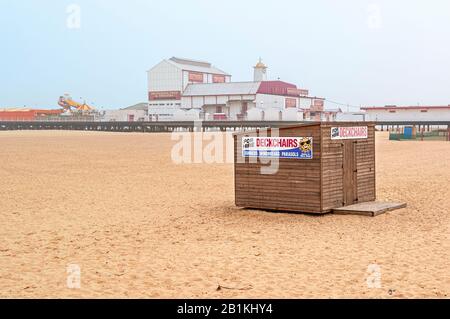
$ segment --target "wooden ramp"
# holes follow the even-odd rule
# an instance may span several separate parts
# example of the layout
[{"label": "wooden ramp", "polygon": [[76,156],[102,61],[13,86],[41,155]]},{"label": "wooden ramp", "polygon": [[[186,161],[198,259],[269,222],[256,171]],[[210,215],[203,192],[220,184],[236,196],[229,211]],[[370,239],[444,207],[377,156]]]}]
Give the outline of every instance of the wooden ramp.
[{"label": "wooden ramp", "polygon": [[389,202],[367,202],[365,203],[361,203],[339,208],[333,210],[333,213],[338,214],[344,214],[361,215],[374,217],[387,212],[407,207],[407,203]]}]

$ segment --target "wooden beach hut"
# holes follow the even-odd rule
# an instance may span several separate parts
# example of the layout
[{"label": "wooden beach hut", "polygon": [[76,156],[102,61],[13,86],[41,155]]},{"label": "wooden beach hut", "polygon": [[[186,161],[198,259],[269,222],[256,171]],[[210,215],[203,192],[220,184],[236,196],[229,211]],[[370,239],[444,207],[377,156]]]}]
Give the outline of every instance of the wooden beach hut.
[{"label": "wooden beach hut", "polygon": [[322,214],[331,212],[335,209],[359,203],[371,202],[376,199],[375,176],[375,124],[368,122],[315,122],[281,128],[238,133],[234,135],[235,165],[235,202],[238,207]]}]

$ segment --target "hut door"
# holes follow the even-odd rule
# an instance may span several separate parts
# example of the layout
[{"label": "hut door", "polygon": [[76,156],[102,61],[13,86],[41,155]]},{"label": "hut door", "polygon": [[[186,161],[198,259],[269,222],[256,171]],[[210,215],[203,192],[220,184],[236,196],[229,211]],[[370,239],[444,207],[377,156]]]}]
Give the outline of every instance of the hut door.
[{"label": "hut door", "polygon": [[352,205],[357,202],[357,166],[356,149],[357,143],[354,141],[345,141],[343,144],[343,202],[344,206]]}]

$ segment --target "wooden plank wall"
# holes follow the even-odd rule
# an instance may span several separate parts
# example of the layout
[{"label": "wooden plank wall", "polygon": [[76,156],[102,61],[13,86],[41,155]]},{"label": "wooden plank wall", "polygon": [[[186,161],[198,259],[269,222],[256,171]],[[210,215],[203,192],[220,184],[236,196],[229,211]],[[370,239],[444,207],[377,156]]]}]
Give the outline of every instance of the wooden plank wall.
[{"label": "wooden plank wall", "polygon": [[357,192],[358,202],[365,202],[372,201],[376,200],[376,166],[375,137],[375,127],[369,127],[369,139],[362,141],[358,141],[356,148],[357,166],[357,187],[358,193]]},{"label": "wooden plank wall", "polygon": [[[344,141],[340,140],[331,140],[331,127],[337,125],[323,125],[321,129],[322,131],[322,193],[322,210],[327,211],[344,206],[343,177]],[[354,140],[355,144],[355,155],[357,172],[356,175],[356,192],[355,196],[359,202],[364,202],[376,200],[375,177],[375,129],[373,125],[369,125],[368,139],[362,139]],[[359,124],[354,123],[350,126],[362,125],[360,126],[368,125],[363,123]]]},{"label": "wooden plank wall", "polygon": [[322,128],[322,150],[323,154],[322,159],[322,210],[330,210],[333,208],[343,206],[343,146],[341,141],[331,141],[331,127],[323,126]]},{"label": "wooden plank wall", "polygon": [[242,207],[274,210],[304,212],[309,213],[321,213],[321,146],[320,125],[280,129],[279,137],[313,137],[313,160],[287,159],[279,159],[279,170],[274,175],[265,175],[261,174],[261,169],[263,165],[259,161],[256,163],[250,163],[248,158],[242,164],[242,137],[246,135],[237,135],[235,138],[235,183],[236,205]]}]

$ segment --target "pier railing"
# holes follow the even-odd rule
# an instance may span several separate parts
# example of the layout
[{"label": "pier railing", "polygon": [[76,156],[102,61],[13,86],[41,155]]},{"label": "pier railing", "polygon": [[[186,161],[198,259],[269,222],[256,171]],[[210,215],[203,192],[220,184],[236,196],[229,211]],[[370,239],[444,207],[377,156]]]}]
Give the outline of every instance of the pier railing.
[{"label": "pier railing", "polygon": [[[294,125],[306,123],[312,123],[306,121],[302,122],[296,121],[182,121],[160,122],[111,122],[89,121],[71,121],[66,120],[62,121],[0,121],[0,130],[74,130],[97,131],[128,132],[162,132],[185,131],[218,131],[235,131],[270,128],[277,128],[290,125]],[[375,122],[379,130],[398,130],[399,127],[412,126],[416,126],[420,131],[423,130],[429,131],[433,129],[450,129],[450,120],[448,121],[390,121],[392,122],[381,121]]]}]

